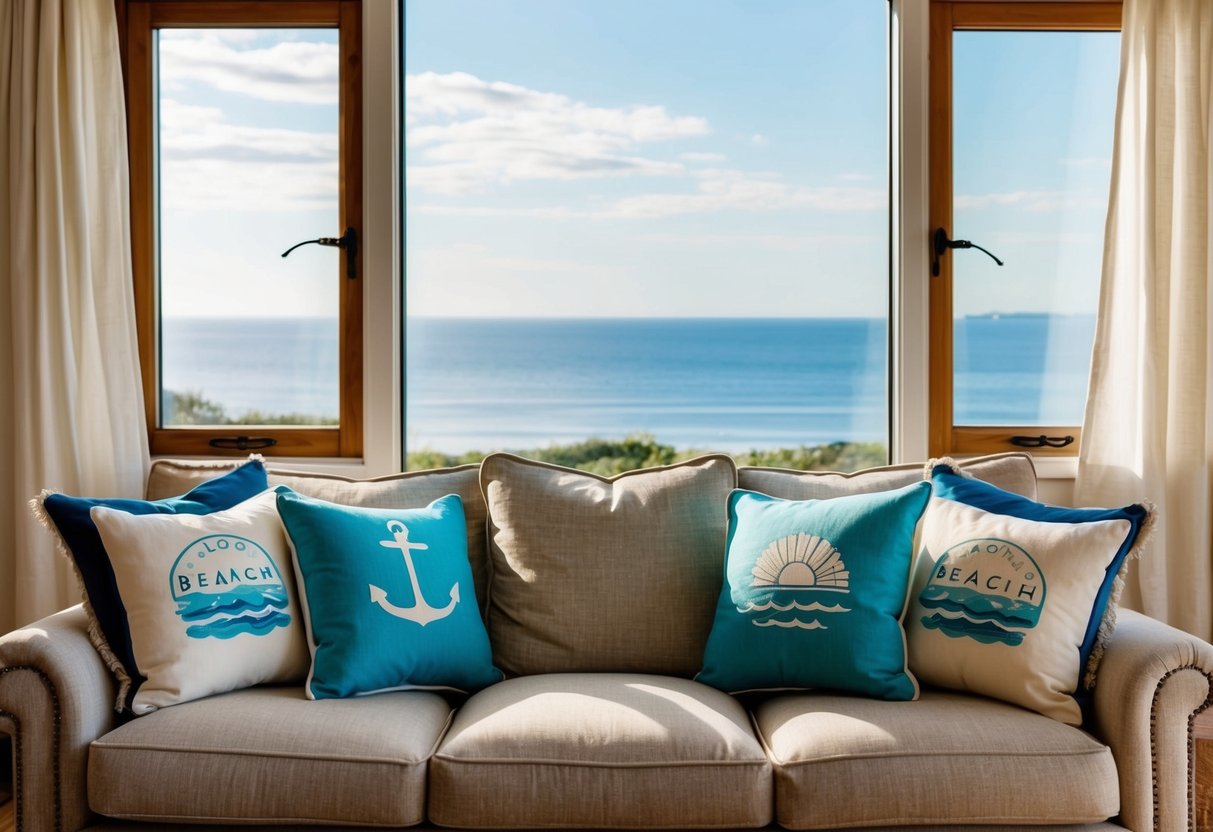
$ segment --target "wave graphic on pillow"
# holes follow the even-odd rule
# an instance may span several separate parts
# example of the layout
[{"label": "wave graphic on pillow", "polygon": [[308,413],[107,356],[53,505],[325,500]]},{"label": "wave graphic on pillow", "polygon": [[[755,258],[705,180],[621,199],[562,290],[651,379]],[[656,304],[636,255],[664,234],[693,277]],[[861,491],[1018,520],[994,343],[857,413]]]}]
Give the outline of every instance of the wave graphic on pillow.
[{"label": "wave graphic on pillow", "polygon": [[276,566],[264,548],[252,540],[234,535],[218,534],[200,538],[185,548],[174,563],[170,578],[178,615],[187,625],[186,636],[199,639],[211,637],[225,639],[243,635],[260,636],[290,624],[292,618],[285,612],[290,602],[284,582]]},{"label": "wave graphic on pillow", "polygon": [[[760,604],[750,600],[737,608],[739,613],[770,612],[768,617],[751,619],[754,626],[812,630],[829,628],[820,618],[800,618],[795,612],[847,613],[851,610],[828,596],[822,597],[821,592],[849,594],[849,573],[840,553],[829,540],[802,532],[772,541],[760,554],[752,570],[751,589],[771,591]],[[777,613],[792,613],[783,617]]]},{"label": "wave graphic on pillow", "polygon": [[1011,542],[997,539],[969,540],[949,548],[936,564],[931,578],[918,597],[921,606],[932,613],[920,619],[924,626],[954,638],[971,638],[983,644],[1001,643],[1011,646],[1021,645],[1028,631],[1035,627],[1039,621],[1046,593],[1045,581],[1034,559],[1021,547]]}]

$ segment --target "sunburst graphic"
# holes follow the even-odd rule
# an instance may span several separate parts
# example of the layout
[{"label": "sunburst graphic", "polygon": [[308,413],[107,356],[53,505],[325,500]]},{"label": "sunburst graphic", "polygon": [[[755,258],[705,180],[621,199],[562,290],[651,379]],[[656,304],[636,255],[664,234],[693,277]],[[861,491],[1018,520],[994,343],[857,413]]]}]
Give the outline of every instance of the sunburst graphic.
[{"label": "sunburst graphic", "polygon": [[849,592],[849,574],[840,553],[828,540],[804,532],[774,541],[763,550],[752,571],[753,577],[752,586],[794,589],[818,589],[845,592]]}]

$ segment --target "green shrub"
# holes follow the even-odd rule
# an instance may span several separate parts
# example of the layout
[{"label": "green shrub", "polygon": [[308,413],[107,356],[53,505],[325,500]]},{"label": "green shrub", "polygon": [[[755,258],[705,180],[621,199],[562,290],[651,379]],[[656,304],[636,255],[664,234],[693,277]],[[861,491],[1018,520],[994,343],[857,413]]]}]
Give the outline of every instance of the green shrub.
[{"label": "green shrub", "polygon": [[[650,434],[632,434],[621,440],[592,439],[565,445],[551,445],[543,448],[512,451],[521,456],[607,476],[641,468],[665,465],[711,452],[707,449],[679,449],[659,442]],[[886,464],[887,454],[884,444],[875,442],[859,443],[835,442],[823,445],[757,450],[733,454],[738,465],[778,467],[800,470],[829,470],[849,471]],[[414,470],[451,466],[479,461],[486,454],[477,450],[458,455],[447,455],[431,449],[423,449],[407,454],[407,469]]]},{"label": "green shrub", "polygon": [[199,391],[178,392],[165,390],[164,395],[164,424],[175,426],[192,425],[288,425],[329,426],[338,424],[338,419],[297,413],[276,414],[255,410],[248,410],[237,416],[230,416],[223,405],[205,398]]}]

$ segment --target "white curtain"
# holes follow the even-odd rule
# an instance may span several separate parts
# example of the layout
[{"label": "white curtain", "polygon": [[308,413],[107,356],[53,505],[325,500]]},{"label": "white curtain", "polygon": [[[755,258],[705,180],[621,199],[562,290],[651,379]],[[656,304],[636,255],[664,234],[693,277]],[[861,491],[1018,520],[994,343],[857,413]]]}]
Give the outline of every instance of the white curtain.
[{"label": "white curtain", "polygon": [[0,3],[0,235],[0,265],[6,282],[0,289],[0,633],[81,600],[73,574],[25,504],[44,487],[81,495],[139,496],[148,458],[135,334],[130,254],[126,126],[114,0],[10,0]]},{"label": "white curtain", "polygon": [[1160,512],[1152,544],[1130,574],[1124,602],[1206,639],[1213,638],[1213,385],[1213,296],[1209,285],[1213,272],[1213,166],[1209,156],[1213,133],[1213,0],[1124,0],[1120,86],[1098,323],[1075,494],[1078,504],[1113,505],[1149,498]]}]

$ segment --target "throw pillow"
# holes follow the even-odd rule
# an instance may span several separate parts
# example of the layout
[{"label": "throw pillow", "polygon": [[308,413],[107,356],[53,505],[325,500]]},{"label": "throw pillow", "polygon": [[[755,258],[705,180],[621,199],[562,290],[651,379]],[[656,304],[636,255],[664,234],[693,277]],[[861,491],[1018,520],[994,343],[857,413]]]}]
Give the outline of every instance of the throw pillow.
[{"label": "throw pillow", "polygon": [[933,497],[924,518],[910,613],[907,622],[911,668],[921,682],[977,693],[1017,704],[1069,724],[1080,725],[1083,713],[1074,696],[1080,685],[1080,655],[1091,613],[1109,567],[1115,562],[1132,523],[1122,518],[1075,524],[1036,521],[992,513],[951,500]]},{"label": "throw pillow", "polygon": [[118,590],[127,615],[136,670],[146,679],[132,697],[131,709],[137,715],[207,696],[267,682],[287,682],[301,679],[306,669],[306,654],[296,601],[289,549],[277,510],[274,492],[269,490],[232,508],[207,515],[138,515],[108,507],[92,507],[90,514],[107,549],[122,555],[111,560]]},{"label": "throw pillow", "polygon": [[[1030,520],[1076,524],[1118,519],[1126,520],[1130,525],[1115,557],[1107,566],[1089,616],[1079,655],[1080,665],[1083,670],[1083,689],[1093,687],[1095,674],[1103,649],[1115,628],[1117,603],[1123,587],[1123,575],[1130,561],[1139,557],[1153,523],[1154,509],[1148,504],[1136,504],[1119,508],[1073,508],[1047,505],[1014,494],[968,476],[966,470],[949,459],[932,461],[931,467],[934,495],[998,514],[1003,514]],[[1085,697],[1079,694],[1080,703]]]},{"label": "throw pillow", "polygon": [[600,671],[654,673],[690,677],[699,669],[720,584],[726,532],[726,499],[736,484],[736,466],[729,456],[711,455],[668,466],[627,472],[610,478],[505,454],[492,454],[482,462],[481,477],[489,513],[491,573],[488,625],[495,661],[509,675]]},{"label": "throw pillow", "polygon": [[42,524],[55,534],[60,551],[72,562],[83,591],[85,611],[89,618],[89,635],[96,648],[119,681],[116,710],[127,708],[143,679],[136,670],[126,612],[121,601],[109,554],[90,515],[90,509],[100,506],[116,509],[135,515],[156,514],[202,515],[231,508],[267,489],[267,474],[261,459],[257,456],[222,475],[200,483],[180,496],[154,500],[81,498],[45,491],[30,504]]},{"label": "throw pillow", "polygon": [[312,659],[305,690],[310,699],[335,698],[414,688],[439,688],[474,691],[502,679],[501,673],[493,667],[488,638],[476,602],[469,563],[464,512],[459,495],[446,495],[419,509],[374,509],[343,506],[300,495],[282,488],[277,503],[294,551],[308,643]]},{"label": "throw pillow", "polygon": [[[469,560],[480,608],[484,611],[487,603],[488,565],[486,530],[487,512],[480,486],[479,463],[453,467],[412,471],[362,480],[353,479],[330,473],[310,472],[271,467],[266,470],[270,487],[285,485],[297,493],[343,505],[376,508],[424,508],[432,501],[448,494],[458,494],[463,502],[467,525]],[[147,481],[147,497],[151,499],[182,492],[203,478],[215,475],[216,464],[157,459],[152,465]]]},{"label": "throw pillow", "polygon": [[788,501],[749,491],[736,490],[729,499],[729,528],[725,580],[698,680],[729,692],[766,689],[825,688],[893,700],[917,699],[918,685],[907,668],[905,635],[902,626],[913,559],[915,531],[930,495],[930,486],[921,481],[894,491],[817,500]]},{"label": "throw pillow", "polygon": [[[739,488],[793,500],[824,499],[853,494],[891,490],[923,479],[923,464],[911,463],[870,468],[848,473],[825,471],[808,471],[763,467],[742,467],[738,469]],[[1037,493],[1037,480],[1032,456],[1022,452],[1007,452],[963,460],[956,465],[963,473],[1033,499]]]}]

